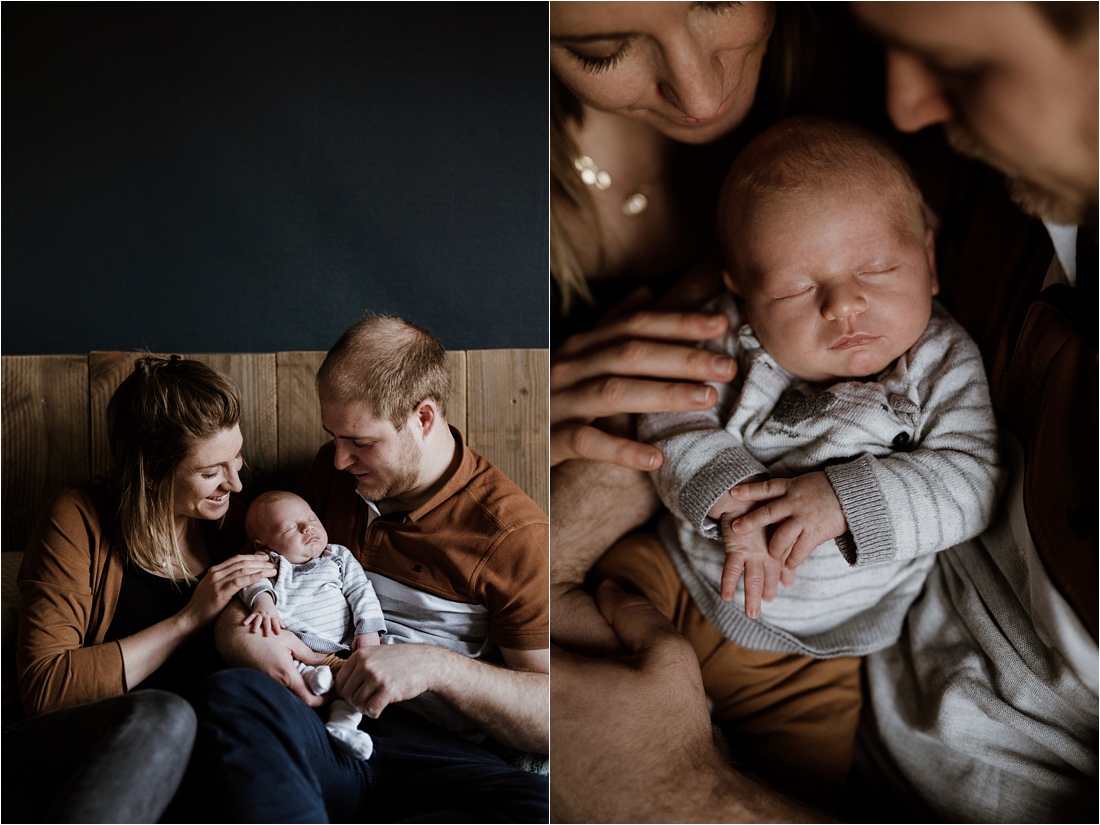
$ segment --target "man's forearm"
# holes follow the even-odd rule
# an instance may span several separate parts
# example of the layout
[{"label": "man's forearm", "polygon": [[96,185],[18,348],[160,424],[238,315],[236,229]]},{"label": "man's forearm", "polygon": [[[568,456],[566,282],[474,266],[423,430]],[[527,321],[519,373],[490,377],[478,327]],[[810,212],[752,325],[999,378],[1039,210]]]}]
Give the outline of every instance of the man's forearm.
[{"label": "man's forearm", "polygon": [[311,706],[321,705],[323,698],[313,695],[306,686],[295,665],[295,657],[309,664],[318,664],[324,660],[322,656],[311,651],[291,632],[285,630],[278,635],[266,636],[261,633],[255,633],[242,624],[249,612],[239,600],[234,599],[223,611],[215,626],[215,640],[218,651],[227,664],[236,667],[247,667],[263,671],[290,689]]},{"label": "man's forearm", "polygon": [[478,728],[499,742],[523,751],[545,754],[549,751],[549,675],[541,672],[516,670],[479,661],[446,650],[447,665],[434,692],[471,721]]},{"label": "man's forearm", "polygon": [[645,523],[658,509],[660,502],[646,473],[609,464],[582,460],[572,460],[555,467],[551,472],[551,584],[580,584],[597,559],[627,532]]}]

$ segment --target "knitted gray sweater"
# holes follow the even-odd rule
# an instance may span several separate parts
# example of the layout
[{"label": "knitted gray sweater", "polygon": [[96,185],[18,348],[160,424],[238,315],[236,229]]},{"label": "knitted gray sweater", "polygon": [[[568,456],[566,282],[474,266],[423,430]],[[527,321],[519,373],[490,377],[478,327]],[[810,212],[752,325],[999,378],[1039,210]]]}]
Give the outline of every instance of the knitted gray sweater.
[{"label": "knitted gray sweater", "polygon": [[[699,609],[726,637],[746,647],[824,657],[863,655],[896,641],[906,612],[920,590],[937,552],[979,534],[991,521],[1001,481],[997,449],[997,430],[979,351],[964,330],[936,303],[926,332],[911,349],[873,381],[847,380],[826,387],[812,386],[786,372],[762,349],[750,326],[741,324],[732,300],[726,298],[719,308],[729,316],[731,333],[706,345],[734,357],[740,366],[737,380],[718,386],[719,402],[714,409],[697,413],[672,413],[641,416],[638,436],[660,447],[666,460],[653,479],[670,513],[659,527],[662,539]],[[706,514],[731,487],[753,475],[790,476],[824,469],[836,493],[851,530],[817,548],[797,570],[795,583],[762,607],[761,619],[746,619],[742,583],[732,603],[720,599],[719,586],[724,559],[717,523]]]}]

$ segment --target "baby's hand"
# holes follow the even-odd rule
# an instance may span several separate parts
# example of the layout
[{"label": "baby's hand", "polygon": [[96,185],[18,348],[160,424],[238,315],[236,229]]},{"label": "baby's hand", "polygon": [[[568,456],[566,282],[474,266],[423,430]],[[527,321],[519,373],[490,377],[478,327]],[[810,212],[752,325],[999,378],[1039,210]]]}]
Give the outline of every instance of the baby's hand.
[{"label": "baby's hand", "polygon": [[741,499],[735,496],[735,491],[744,485],[763,480],[765,476],[757,475],[743,481],[734,487],[721,497],[708,512],[708,517],[720,521],[723,516],[737,517],[743,515],[752,509],[754,502]]},{"label": "baby's hand", "polygon": [[768,543],[769,554],[791,571],[796,568],[821,544],[844,534],[849,527],[839,501],[825,473],[819,471],[788,479],[777,478],[755,483],[738,485],[729,494],[745,503],[766,502],[751,512],[732,520],[732,531],[739,536],[755,535],[758,531],[773,524],[778,524]]},{"label": "baby's hand", "polygon": [[244,620],[243,624],[251,629],[252,633],[262,632],[265,637],[269,635],[278,635],[284,627],[279,616],[273,597],[270,592],[261,592],[253,599],[252,608],[253,612]]},{"label": "baby's hand", "polygon": [[270,615],[261,611],[257,611],[250,614],[243,622],[244,626],[250,627],[252,633],[262,632],[263,636],[274,635],[279,635],[281,631],[284,627],[278,614]]},{"label": "baby's hand", "polygon": [[352,649],[355,650],[368,646],[375,646],[380,645],[380,634],[377,632],[362,634],[356,634],[353,641]]},{"label": "baby's hand", "polygon": [[793,582],[793,575],[785,577],[781,561],[772,558],[768,551],[766,534],[763,528],[746,534],[736,533],[731,528],[732,517],[728,516],[721,519],[721,535],[726,555],[721,580],[720,591],[722,599],[728,602],[734,598],[738,581],[744,574],[745,615],[752,620],[760,616],[761,600],[772,601],[776,596],[779,583],[787,585]]}]

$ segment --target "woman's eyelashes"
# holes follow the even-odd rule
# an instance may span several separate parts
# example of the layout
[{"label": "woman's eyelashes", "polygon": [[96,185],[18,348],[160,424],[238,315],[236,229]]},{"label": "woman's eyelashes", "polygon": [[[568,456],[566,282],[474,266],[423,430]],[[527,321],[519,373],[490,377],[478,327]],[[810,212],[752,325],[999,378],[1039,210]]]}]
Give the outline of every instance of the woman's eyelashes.
[{"label": "woman's eyelashes", "polygon": [[723,14],[738,8],[744,4],[740,2],[704,2],[697,4],[700,6],[716,14]]},{"label": "woman's eyelashes", "polygon": [[585,71],[595,74],[609,70],[618,64],[627,54],[630,48],[630,40],[619,41],[617,48],[604,54],[585,54],[573,48],[569,50],[571,55],[577,60]]}]

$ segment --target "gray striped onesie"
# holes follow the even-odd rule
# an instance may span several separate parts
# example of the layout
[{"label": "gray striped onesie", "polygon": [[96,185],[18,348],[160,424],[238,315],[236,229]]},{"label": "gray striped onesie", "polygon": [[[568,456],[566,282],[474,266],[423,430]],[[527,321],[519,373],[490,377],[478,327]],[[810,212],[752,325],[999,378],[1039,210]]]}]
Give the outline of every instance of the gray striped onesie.
[{"label": "gray striped onesie", "polygon": [[274,582],[265,579],[242,590],[241,596],[250,609],[256,596],[266,591],[271,594],[285,628],[295,633],[311,649],[320,653],[332,653],[350,649],[354,636],[376,631],[385,633],[385,623],[377,596],[361,565],[345,546],[330,543],[320,556],[302,564],[293,564],[274,552],[269,554],[278,569]]},{"label": "gray striped onesie", "polygon": [[[728,638],[744,647],[823,658],[866,654],[896,641],[907,609],[919,593],[936,553],[978,534],[990,523],[1002,479],[997,450],[997,430],[979,350],[960,325],[936,302],[927,329],[914,346],[874,380],[847,379],[829,386],[812,386],[784,371],[763,349],[749,326],[742,324],[728,295],[719,308],[731,319],[730,333],[705,345],[737,359],[739,376],[730,384],[715,384],[720,402],[704,412],[652,414],[639,418],[639,437],[661,448],[666,461],[653,475],[659,494],[671,512],[660,524],[661,537],[695,603],[710,622]],[[719,590],[724,558],[717,522],[706,514],[730,488],[753,475],[792,476],[824,469],[839,499],[851,531],[818,547],[796,571],[796,582],[762,607],[759,620],[745,617],[743,580],[732,603],[722,601]]]}]

